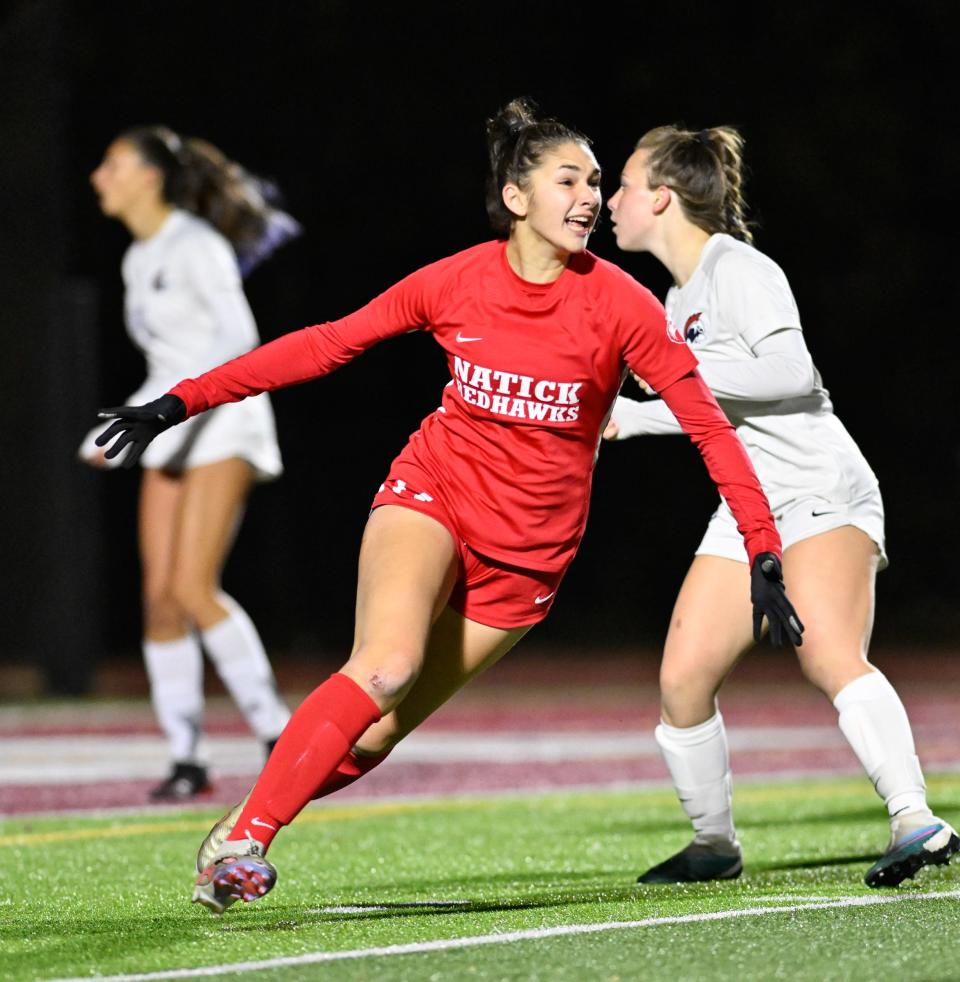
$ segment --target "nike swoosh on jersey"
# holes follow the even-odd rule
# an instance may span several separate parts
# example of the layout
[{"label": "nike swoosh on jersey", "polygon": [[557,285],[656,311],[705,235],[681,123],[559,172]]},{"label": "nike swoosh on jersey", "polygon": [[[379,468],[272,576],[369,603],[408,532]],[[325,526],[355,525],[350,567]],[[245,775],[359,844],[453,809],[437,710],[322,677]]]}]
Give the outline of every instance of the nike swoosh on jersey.
[{"label": "nike swoosh on jersey", "polygon": [[468,337],[464,336],[458,331],[456,338],[457,343],[463,343],[481,341],[484,339],[481,337]]},{"label": "nike swoosh on jersey", "polygon": [[537,596],[534,601],[537,604],[541,604],[546,602],[551,599],[554,595],[556,591],[554,591],[547,595],[543,597]]},{"label": "nike swoosh on jersey", "polygon": [[811,515],[814,517],[820,517],[825,515],[829,515],[837,513],[837,509],[829,509],[820,511],[814,510],[811,511]]}]

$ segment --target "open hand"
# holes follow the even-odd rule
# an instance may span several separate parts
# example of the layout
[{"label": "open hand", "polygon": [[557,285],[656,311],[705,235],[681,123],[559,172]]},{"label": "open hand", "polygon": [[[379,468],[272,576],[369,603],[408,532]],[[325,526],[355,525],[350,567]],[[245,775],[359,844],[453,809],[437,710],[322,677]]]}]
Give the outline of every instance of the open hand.
[{"label": "open hand", "polygon": [[141,406],[127,406],[104,409],[97,413],[100,419],[114,419],[113,423],[95,439],[96,446],[103,447],[116,438],[114,443],[105,452],[104,456],[108,461],[118,456],[126,447],[130,447],[121,465],[127,468],[133,467],[151,441],[160,433],[186,418],[186,407],[181,399],[169,393]]}]

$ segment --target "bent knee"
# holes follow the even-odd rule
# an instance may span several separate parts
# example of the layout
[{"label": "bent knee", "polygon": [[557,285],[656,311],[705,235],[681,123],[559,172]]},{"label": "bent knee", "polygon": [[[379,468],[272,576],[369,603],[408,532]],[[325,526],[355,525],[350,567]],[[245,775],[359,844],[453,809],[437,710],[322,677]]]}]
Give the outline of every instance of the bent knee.
[{"label": "bent knee", "polygon": [[693,663],[669,664],[665,662],[660,673],[661,714],[665,721],[677,726],[694,725],[710,717],[715,711],[715,700],[723,680],[723,675],[715,676]]},{"label": "bent knee", "polygon": [[187,614],[174,595],[167,591],[146,597],[143,602],[143,616],[145,629],[148,634],[157,633],[167,633],[185,628],[188,620]]},{"label": "bent knee", "polygon": [[705,694],[712,698],[721,685],[722,677],[714,678],[701,667],[691,663],[682,663],[678,665],[670,665],[665,662],[661,669],[659,681],[662,697],[674,700],[681,700]]},{"label": "bent knee", "polygon": [[828,652],[808,652],[805,647],[798,649],[798,659],[803,677],[832,700],[837,693],[848,683],[872,668],[865,653],[852,648],[848,653]]},{"label": "bent knee", "polygon": [[423,650],[399,644],[386,645],[380,644],[361,644],[353,653],[347,663],[341,671],[350,677],[367,692],[382,709],[392,709],[407,693],[419,675],[423,660]]},{"label": "bent knee", "polygon": [[195,622],[202,621],[211,606],[217,603],[217,590],[212,584],[187,578],[175,578],[171,588],[171,594],[174,600],[190,621]]}]

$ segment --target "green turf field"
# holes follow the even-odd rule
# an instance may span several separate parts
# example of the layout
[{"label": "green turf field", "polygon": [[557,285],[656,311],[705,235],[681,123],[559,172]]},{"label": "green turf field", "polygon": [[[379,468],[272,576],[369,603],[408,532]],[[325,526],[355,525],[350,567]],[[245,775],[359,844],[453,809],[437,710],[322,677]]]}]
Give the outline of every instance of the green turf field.
[{"label": "green turf field", "polygon": [[[281,877],[273,893],[253,905],[235,905],[220,920],[188,902],[192,855],[217,813],[196,811],[106,818],[25,819],[0,823],[0,979],[13,980],[111,976],[195,977],[336,980],[695,980],[960,979],[960,866],[927,869],[897,890],[878,892],[863,886],[862,875],[886,839],[886,821],[864,780],[833,779],[789,784],[745,784],[737,788],[737,820],[748,863],[743,878],[732,883],[679,887],[636,887],[635,874],[687,843],[687,825],[670,791],[611,791],[310,807],[270,851]],[[930,802],[945,819],[960,822],[960,775],[929,780]]]}]

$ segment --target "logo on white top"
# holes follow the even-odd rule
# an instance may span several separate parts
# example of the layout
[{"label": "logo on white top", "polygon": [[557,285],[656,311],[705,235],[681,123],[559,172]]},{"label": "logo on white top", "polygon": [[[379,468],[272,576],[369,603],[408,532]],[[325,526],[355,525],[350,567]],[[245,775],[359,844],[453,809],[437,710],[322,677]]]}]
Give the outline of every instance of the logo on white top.
[{"label": "logo on white top", "polygon": [[484,339],[481,337],[470,337],[464,336],[458,331],[456,338],[457,343],[465,343],[472,342],[481,341]]},{"label": "logo on white top", "polygon": [[554,595],[556,591],[553,591],[547,595],[542,597],[538,595],[534,601],[537,604],[542,604],[546,602],[551,599]]},{"label": "logo on white top", "polygon": [[685,323],[683,333],[684,338],[690,345],[694,345],[701,341],[704,337],[706,325],[706,321],[701,310],[691,315]]}]

